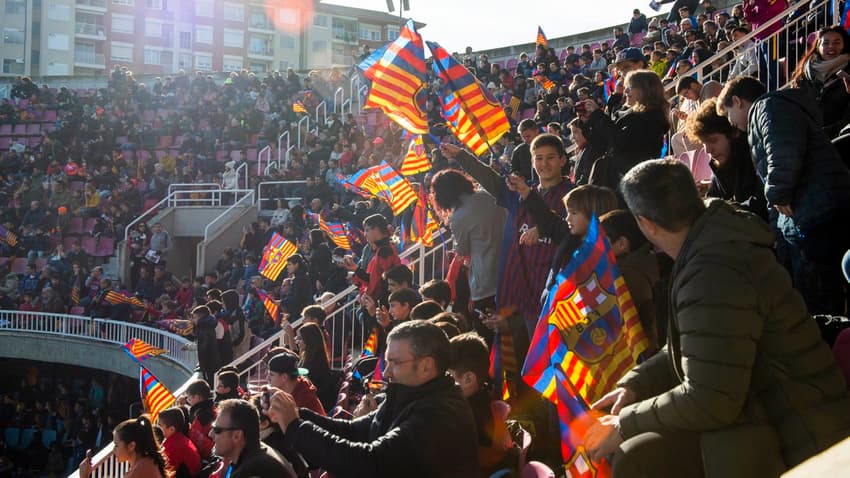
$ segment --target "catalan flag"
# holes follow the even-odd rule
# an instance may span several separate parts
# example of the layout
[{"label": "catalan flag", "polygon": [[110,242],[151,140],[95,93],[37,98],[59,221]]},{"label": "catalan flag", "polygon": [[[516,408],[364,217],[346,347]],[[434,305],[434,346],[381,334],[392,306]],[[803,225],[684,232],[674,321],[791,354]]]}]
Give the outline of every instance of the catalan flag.
[{"label": "catalan flag", "polygon": [[432,166],[425,152],[425,147],[421,135],[415,134],[411,139],[407,153],[403,160],[400,171],[403,176],[410,176],[430,170]]},{"label": "catalan flag", "polygon": [[648,345],[630,294],[618,269],[612,249],[597,219],[594,215],[585,238],[565,268],[559,273],[546,301],[532,339],[522,373],[525,381],[558,407],[562,433],[562,449],[566,463],[590,463],[582,453],[580,441],[576,441],[575,424],[586,419],[587,404],[592,403],[614,388],[617,381],[638,362]]},{"label": "catalan flag", "polygon": [[410,240],[421,244],[430,248],[433,244],[433,236],[435,232],[439,230],[440,225],[435,218],[429,206],[425,186],[420,184],[418,199],[416,205],[414,206],[409,235]]},{"label": "catalan flag", "polygon": [[0,240],[6,242],[9,246],[13,247],[18,244],[18,239],[15,233],[1,225],[0,226]]},{"label": "catalan flag", "polygon": [[348,236],[346,228],[344,224],[336,222],[327,222],[323,220],[324,227],[322,228],[331,239],[335,245],[347,250],[352,250],[351,242]]},{"label": "catalan flag", "polygon": [[496,398],[500,400],[507,400],[511,397],[503,366],[502,352],[501,334],[496,332],[493,338],[493,342],[490,353],[490,364],[489,373],[493,381],[494,392],[496,393]]},{"label": "catalan flag", "polygon": [[175,402],[175,396],[148,370],[143,365],[140,369],[140,392],[142,402],[146,410],[151,416],[151,421],[155,423],[159,413],[168,408]]},{"label": "catalan flag", "polygon": [[362,354],[361,356],[374,356],[377,354],[378,346],[378,329],[374,327],[371,333],[363,347]]},{"label": "catalan flag", "polygon": [[534,77],[535,81],[539,83],[545,90],[549,90],[557,85],[553,81],[543,74],[537,73]]},{"label": "catalan flag", "polygon": [[512,119],[516,120],[518,116],[521,103],[521,100],[515,96],[511,96],[510,101],[509,99],[508,107],[511,111],[510,115]]},{"label": "catalan flag", "polygon": [[302,113],[307,114],[308,112],[306,108],[301,101],[295,101],[292,106],[292,111],[296,113]]},{"label": "catalan flag", "polygon": [[433,56],[433,71],[442,81],[443,86],[440,98],[443,114],[447,120],[449,128],[457,138],[477,155],[483,155],[502,136],[510,130],[510,124],[500,103],[494,98],[489,93],[464,66],[459,63],[445,50],[434,42],[427,42]]},{"label": "catalan flag", "polygon": [[258,289],[258,295],[260,299],[265,307],[267,312],[276,325],[278,323],[279,313],[279,305],[264,291]]},{"label": "catalan flag", "polygon": [[390,165],[383,160],[379,165],[364,169],[352,175],[347,181],[349,187],[361,190],[386,202],[391,206],[394,215],[398,215],[417,200],[417,196],[408,180],[401,175]]},{"label": "catalan flag", "polygon": [[264,253],[259,269],[261,275],[274,282],[283,270],[289,257],[297,252],[297,247],[278,233],[274,233],[266,247]]},{"label": "catalan flag", "polygon": [[72,288],[70,294],[71,303],[75,305],[79,305],[80,299],[80,287],[75,282],[75,284]]},{"label": "catalan flag", "polygon": [[413,21],[409,20],[396,40],[377,50],[358,66],[372,82],[364,108],[379,108],[391,119],[408,131],[423,134],[428,132],[428,123],[424,108],[426,95],[425,80],[426,72],[422,37],[416,31]]},{"label": "catalan flag", "polygon": [[149,358],[167,353],[166,349],[155,347],[137,338],[131,338],[126,344],[122,346],[122,349],[135,360],[140,363]]},{"label": "catalan flag", "polygon": [[542,27],[538,26],[538,28],[536,40],[536,45],[541,45],[546,48],[548,48],[548,41],[546,36],[542,29]]},{"label": "catalan flag", "polygon": [[104,298],[109,304],[113,305],[124,304],[128,304],[137,307],[144,308],[145,304],[137,297],[130,297],[117,291],[110,290],[105,294]]}]

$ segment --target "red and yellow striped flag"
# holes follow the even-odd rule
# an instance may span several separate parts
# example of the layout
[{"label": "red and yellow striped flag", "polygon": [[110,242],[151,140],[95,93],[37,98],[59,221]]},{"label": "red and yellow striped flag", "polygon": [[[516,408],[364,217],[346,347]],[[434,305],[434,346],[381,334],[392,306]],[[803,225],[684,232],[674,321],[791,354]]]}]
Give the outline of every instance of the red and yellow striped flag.
[{"label": "red and yellow striped flag", "polygon": [[425,147],[421,135],[415,134],[412,138],[406,155],[403,160],[400,171],[403,176],[410,176],[430,170],[432,166],[425,152]]},{"label": "red and yellow striped flag", "polygon": [[146,306],[138,297],[129,297],[119,292],[115,291],[108,291],[103,299],[112,305],[117,305],[123,303],[142,308]]},{"label": "red and yellow striped flag", "polygon": [[541,45],[546,48],[548,48],[548,41],[545,34],[542,29],[542,27],[538,26],[538,30],[536,39],[536,43],[537,45]]},{"label": "red and yellow striped flag", "polygon": [[148,370],[144,367],[140,367],[140,391],[142,402],[146,410],[151,416],[151,421],[155,423],[159,413],[168,408],[175,402],[175,396]]},{"label": "red and yellow striped flag", "polygon": [[278,322],[279,316],[279,305],[264,291],[258,289],[258,295],[264,306],[266,310],[275,324],[279,323]]},{"label": "red and yellow striped flag", "polygon": [[153,357],[167,353],[166,349],[155,347],[137,338],[133,338],[122,346],[123,350],[129,354],[132,358],[138,362],[140,362]]},{"label": "red and yellow striped flag", "polygon": [[540,84],[544,89],[549,90],[557,85],[555,83],[543,74],[535,74],[534,77],[535,81]]},{"label": "red and yellow striped flag", "polygon": [[292,106],[292,108],[293,112],[298,113],[302,113],[307,114],[308,112],[306,108],[301,101],[295,101]]},{"label": "red and yellow striped flag", "polygon": [[283,270],[289,257],[297,252],[297,247],[277,233],[275,233],[266,247],[259,269],[261,275],[274,282]]},{"label": "red and yellow striped flag", "polygon": [[374,356],[377,354],[378,344],[378,329],[375,327],[363,347],[362,356]]}]

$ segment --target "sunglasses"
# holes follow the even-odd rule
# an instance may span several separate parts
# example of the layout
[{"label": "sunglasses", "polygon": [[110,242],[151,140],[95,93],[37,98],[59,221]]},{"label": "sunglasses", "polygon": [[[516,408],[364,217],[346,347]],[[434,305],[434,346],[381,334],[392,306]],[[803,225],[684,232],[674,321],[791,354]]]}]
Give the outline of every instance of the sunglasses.
[{"label": "sunglasses", "polygon": [[230,431],[239,430],[239,428],[235,427],[223,427],[214,426],[212,429],[213,433],[217,435],[222,433],[226,431]]}]

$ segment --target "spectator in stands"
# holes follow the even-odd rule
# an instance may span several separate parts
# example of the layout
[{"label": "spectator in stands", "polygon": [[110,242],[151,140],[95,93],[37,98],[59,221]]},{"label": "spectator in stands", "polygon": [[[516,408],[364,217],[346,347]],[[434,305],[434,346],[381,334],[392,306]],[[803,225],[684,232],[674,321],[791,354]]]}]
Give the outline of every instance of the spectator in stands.
[{"label": "spectator in stands", "polygon": [[366,218],[363,222],[363,230],[365,238],[370,246],[364,248],[359,263],[355,263],[351,256],[346,256],[343,265],[349,271],[354,272],[355,282],[365,288],[365,294],[372,299],[385,302],[387,293],[386,282],[383,277],[384,273],[401,262],[398,256],[397,249],[391,242],[391,232],[386,218],[378,213]]},{"label": "spectator in stands", "polygon": [[[316,387],[318,397],[324,410],[331,410],[335,406],[341,380],[341,375],[331,369],[328,354],[328,350],[325,338],[325,333],[318,323],[305,323],[298,329],[296,337],[296,345],[298,345],[300,358],[298,366],[308,370],[310,382]],[[304,310],[306,311],[314,307],[321,311],[321,307],[311,306]],[[323,310],[320,315],[325,315]]]},{"label": "spectator in stands", "polygon": [[633,369],[618,383],[619,387],[594,404],[592,408],[609,412],[587,432],[585,443],[591,459],[598,460],[619,448],[613,464],[616,476],[750,476],[776,476],[845,438],[850,431],[849,399],[845,383],[800,296],[792,287],[788,276],[777,263],[772,248],[775,237],[766,225],[718,200],[703,204],[687,166],[676,160],[650,160],[635,167],[623,178],[622,191],[646,238],[674,260],[669,299],[670,327],[668,347]]},{"label": "spectator in stands", "polygon": [[795,283],[802,293],[811,312],[844,315],[846,295],[839,265],[844,252],[850,248],[850,235],[845,233],[850,220],[850,172],[820,126],[816,105],[806,91],[794,88],[766,93],[764,85],[752,77],[739,77],[726,84],[718,99],[718,114],[726,116],[731,124],[747,134],[757,174],[764,180],[767,205],[779,213],[777,227],[803,266],[795,271]]},{"label": "spectator in stands", "polygon": [[648,27],[648,23],[646,15],[642,14],[639,9],[634,9],[632,17],[629,22],[628,31],[629,35],[646,31]]},{"label": "spectator in stands", "polygon": [[712,170],[711,182],[705,194],[708,197],[718,198],[739,204],[768,221],[763,181],[756,174],[750,154],[750,149],[746,139],[737,128],[731,126],[727,120],[717,114],[716,99],[712,98],[702,103],[697,111],[688,118],[686,131],[692,141],[703,146],[711,157],[710,166]]},{"label": "spectator in stands", "polygon": [[186,425],[185,416],[183,410],[179,408],[170,408],[158,414],[158,426],[162,431],[164,438],[162,445],[163,453],[166,457],[167,469],[175,478],[191,478],[197,476],[201,469],[201,460],[200,455],[196,447],[184,432]]},{"label": "spectator in stands", "polygon": [[191,315],[197,347],[199,366],[200,371],[208,383],[213,382],[214,374],[222,366],[216,335],[218,322],[212,315],[210,310],[206,305],[196,307],[192,310]]},{"label": "spectator in stands", "polygon": [[841,25],[821,29],[812,45],[799,62],[793,78],[794,86],[808,91],[817,100],[822,118],[822,124],[827,136],[834,139],[850,121],[850,35]]},{"label": "spectator in stands", "polygon": [[660,154],[663,144],[663,137],[669,126],[667,116],[669,108],[660,79],[650,70],[631,71],[626,77],[625,84],[627,110],[614,121],[602,113],[595,101],[584,101],[585,113],[580,115],[583,121],[589,122],[591,126],[591,134],[587,140],[599,151],[611,151],[614,159],[601,163],[597,160],[591,178],[591,183],[616,189],[619,178],[635,165],[644,160],[654,158]]},{"label": "spectator in stands", "polygon": [[235,358],[241,357],[251,349],[252,333],[241,307],[239,293],[233,289],[225,290],[221,295],[223,307],[220,313],[227,325],[232,341],[234,359]]},{"label": "spectator in stands", "polygon": [[[470,178],[460,171],[451,169],[439,172],[432,178],[431,187],[435,206],[444,223],[448,223],[453,233],[456,253],[460,256],[469,257],[469,286],[474,307],[482,311],[487,309],[496,310],[495,297],[499,279],[498,271],[501,247],[491,239],[499,236],[506,220],[505,210],[496,204],[492,195],[484,191],[476,191]],[[451,157],[450,151],[459,151],[458,147],[453,148],[444,143],[442,150],[443,155]]]},{"label": "spectator in stands", "polygon": [[630,38],[628,34],[624,32],[621,27],[614,27],[613,33],[615,40],[614,45],[613,43],[612,48],[622,50],[630,47]]},{"label": "spectator in stands", "polygon": [[522,139],[522,143],[515,148],[511,156],[511,172],[518,174],[528,180],[534,181],[532,170],[533,172],[530,146],[532,141],[542,132],[540,126],[534,119],[523,119],[517,128]]},{"label": "spectator in stands", "polygon": [[639,48],[629,47],[627,47],[617,53],[614,63],[615,66],[622,76],[624,77],[630,72],[636,70],[645,69],[648,67],[648,63],[645,57]]},{"label": "spectator in stands", "polygon": [[287,314],[289,314],[289,320],[293,321],[300,317],[300,313],[305,307],[313,302],[313,285],[310,280],[308,266],[303,256],[299,254],[294,254],[287,259],[287,270],[288,276],[283,282],[281,288],[281,304]]},{"label": "spectator in stands", "polygon": [[151,233],[148,246],[150,251],[153,251],[157,254],[146,254],[151,257],[148,260],[157,264],[165,265],[167,260],[168,253],[172,247],[172,240],[168,232],[163,227],[161,223],[154,223],[151,227]]},{"label": "spectator in stands", "polygon": [[[753,76],[758,75],[760,68],[760,62],[756,44],[751,39],[736,48],[735,55],[735,62],[729,74],[729,80],[733,79],[739,76]],[[748,29],[741,27],[736,27],[731,30],[732,41],[736,42],[750,33]]]},{"label": "spectator in stands", "polygon": [[[139,477],[166,478],[166,462],[157,439],[153,432],[152,425],[148,416],[144,415],[138,418],[126,420],[120,423],[115,429],[113,434],[115,447],[115,454],[118,461],[129,463],[129,470],[124,477]],[[81,478],[89,478],[92,472],[91,449],[86,454],[86,458],[79,464],[79,474]]]},{"label": "spectator in stands", "polygon": [[478,440],[478,456],[481,469],[479,476],[491,476],[499,470],[509,469],[516,470],[517,462],[517,451],[509,434],[505,420],[491,397],[489,369],[490,365],[489,352],[485,341],[473,332],[469,332],[451,338],[452,361],[449,366],[449,373],[458,385],[474,416]]},{"label": "spectator in stands", "polygon": [[432,300],[436,302],[445,310],[449,310],[452,300],[452,291],[450,285],[444,280],[434,279],[420,286],[419,292],[424,301]]},{"label": "spectator in stands", "polygon": [[252,477],[265,478],[295,478],[295,473],[290,464],[277,451],[270,448],[260,441],[259,412],[253,404],[244,400],[234,399],[225,401],[220,404],[220,412],[212,428],[212,435],[215,441],[215,452],[224,459],[227,466],[224,476],[228,478],[248,478]]},{"label": "spectator in stands", "polygon": [[428,322],[413,321],[397,326],[389,336],[384,376],[390,381],[386,398],[375,411],[352,422],[328,419],[303,408],[299,410],[293,397],[279,390],[272,398],[268,416],[285,432],[285,444],[292,447],[312,465],[339,476],[348,475],[383,477],[398,476],[477,476],[479,472],[474,418],[460,391],[452,379],[445,375],[451,356],[449,340],[440,328]]},{"label": "spectator in stands", "polygon": [[212,391],[207,381],[201,380],[195,380],[186,389],[185,396],[180,398],[179,403],[189,405],[188,416],[191,421],[189,428],[188,436],[198,451],[202,459],[207,460],[211,457],[214,443],[210,434],[213,422],[218,414],[213,399]]},{"label": "spectator in stands", "polygon": [[220,369],[216,377],[215,397],[214,402],[217,404],[224,400],[241,398],[239,391],[239,377],[237,373],[230,370]]},{"label": "spectator in stands", "polygon": [[318,397],[316,386],[306,377],[310,370],[299,367],[299,357],[289,352],[282,352],[272,357],[268,362],[268,381],[270,386],[284,391],[293,396],[299,407],[307,408],[320,415],[326,414],[321,402]]},{"label": "spectator in stands", "polygon": [[594,163],[601,155],[587,140],[589,133],[589,124],[576,117],[569,124],[569,128],[571,133],[570,137],[575,147],[573,155],[573,167],[571,171],[570,177],[573,184],[578,185],[588,184],[590,179],[590,174]]}]

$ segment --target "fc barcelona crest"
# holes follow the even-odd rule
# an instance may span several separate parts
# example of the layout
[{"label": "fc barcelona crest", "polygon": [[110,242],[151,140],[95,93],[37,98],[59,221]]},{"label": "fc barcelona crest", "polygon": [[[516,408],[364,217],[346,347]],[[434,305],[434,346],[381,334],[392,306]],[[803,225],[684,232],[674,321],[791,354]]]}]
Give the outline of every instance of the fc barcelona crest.
[{"label": "fc barcelona crest", "polygon": [[555,304],[552,318],[556,319],[559,331],[568,348],[588,364],[598,363],[613,352],[614,345],[618,342],[622,331],[622,322],[615,293],[604,288],[594,271],[587,280],[576,287],[573,293]]}]

